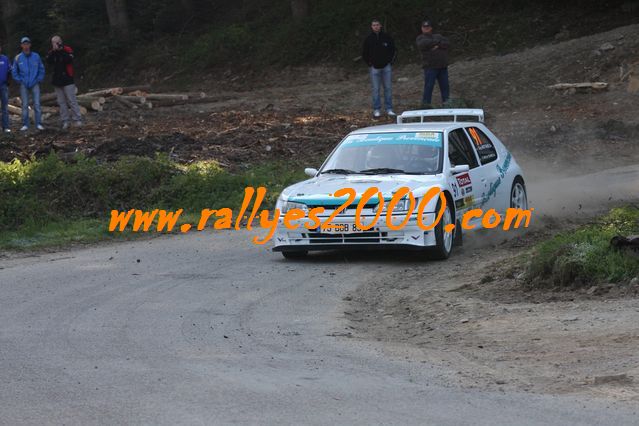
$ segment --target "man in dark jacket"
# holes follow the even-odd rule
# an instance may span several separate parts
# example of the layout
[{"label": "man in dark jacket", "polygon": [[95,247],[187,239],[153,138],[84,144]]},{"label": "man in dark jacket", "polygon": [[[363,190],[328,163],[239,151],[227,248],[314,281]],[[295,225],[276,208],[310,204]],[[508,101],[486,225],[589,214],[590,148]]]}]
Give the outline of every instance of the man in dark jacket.
[{"label": "man in dark jacket", "polygon": [[447,38],[439,34],[433,34],[432,24],[428,19],[422,22],[421,31],[423,32],[417,37],[416,41],[418,49],[421,53],[424,72],[424,90],[422,102],[424,106],[430,107],[432,103],[432,94],[436,80],[439,84],[441,94],[442,102],[446,103],[449,99],[448,59],[448,55],[450,43]]},{"label": "man in dark jacket", "polygon": [[392,65],[396,57],[396,51],[393,39],[386,33],[382,30],[382,26],[379,20],[373,20],[371,24],[372,33],[365,40],[363,45],[362,56],[363,59],[369,67],[372,87],[373,115],[377,118],[381,116],[381,109],[380,86],[383,85],[384,89],[384,97],[386,112],[389,116],[394,116],[392,101]]},{"label": "man in dark jacket", "polygon": [[11,64],[7,56],[1,54],[1,46],[0,49],[0,106],[2,118],[2,131],[5,133],[10,133],[9,113],[8,109],[9,97],[8,85],[11,73]]},{"label": "man in dark jacket", "polygon": [[74,81],[74,71],[73,62],[74,56],[73,51],[70,47],[63,44],[61,37],[55,36],[51,38],[52,48],[48,53],[46,59],[47,63],[53,66],[53,72],[52,83],[54,87],[60,111],[60,115],[63,131],[69,127],[69,109],[75,126],[82,126],[82,118],[76,95],[77,90]]}]

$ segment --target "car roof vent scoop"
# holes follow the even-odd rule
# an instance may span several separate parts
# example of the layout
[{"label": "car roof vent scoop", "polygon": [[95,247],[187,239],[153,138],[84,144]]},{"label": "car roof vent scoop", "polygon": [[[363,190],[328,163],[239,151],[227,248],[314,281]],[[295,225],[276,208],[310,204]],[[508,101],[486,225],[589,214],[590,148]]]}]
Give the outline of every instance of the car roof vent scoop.
[{"label": "car roof vent scoop", "polygon": [[[397,124],[416,123],[414,122],[421,123],[433,121],[437,122],[448,121],[456,122],[461,121],[473,121],[484,122],[484,117],[485,115],[483,109],[461,109],[438,109],[418,110],[406,111],[397,117]],[[465,118],[462,120],[459,118]]]}]

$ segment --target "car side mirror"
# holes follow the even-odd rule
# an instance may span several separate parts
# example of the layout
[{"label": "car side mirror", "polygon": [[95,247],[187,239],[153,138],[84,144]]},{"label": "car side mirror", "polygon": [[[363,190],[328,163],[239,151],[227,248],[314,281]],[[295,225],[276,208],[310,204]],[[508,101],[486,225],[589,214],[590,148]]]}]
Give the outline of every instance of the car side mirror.
[{"label": "car side mirror", "polygon": [[318,171],[317,169],[313,168],[305,168],[304,172],[307,176],[311,177],[315,177],[317,175]]},{"label": "car side mirror", "polygon": [[470,169],[469,165],[465,164],[466,165],[459,165],[451,167],[450,171],[452,176],[453,175],[468,172]]}]

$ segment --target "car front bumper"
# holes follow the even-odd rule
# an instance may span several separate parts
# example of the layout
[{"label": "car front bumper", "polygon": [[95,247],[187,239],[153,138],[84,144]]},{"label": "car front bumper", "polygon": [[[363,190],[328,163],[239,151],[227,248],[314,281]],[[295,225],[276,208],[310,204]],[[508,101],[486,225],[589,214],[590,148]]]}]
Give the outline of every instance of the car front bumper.
[{"label": "car front bumper", "polygon": [[[337,234],[327,232],[317,229],[308,229],[304,226],[309,220],[302,220],[292,223],[300,226],[294,230],[285,227],[281,220],[273,237],[274,244],[273,251],[279,252],[286,251],[307,251],[341,249],[418,249],[435,246],[436,242],[434,230],[425,231],[418,226],[417,218],[414,214],[405,226],[400,231],[389,229],[386,223],[385,216],[381,217],[374,229],[365,232]],[[339,224],[355,224],[355,216],[339,216],[332,223]],[[427,225],[432,224],[435,218],[435,213],[423,214],[423,224]],[[394,215],[393,223],[398,224],[404,219],[404,215]],[[369,218],[364,217],[362,220],[365,224],[369,223]]]}]

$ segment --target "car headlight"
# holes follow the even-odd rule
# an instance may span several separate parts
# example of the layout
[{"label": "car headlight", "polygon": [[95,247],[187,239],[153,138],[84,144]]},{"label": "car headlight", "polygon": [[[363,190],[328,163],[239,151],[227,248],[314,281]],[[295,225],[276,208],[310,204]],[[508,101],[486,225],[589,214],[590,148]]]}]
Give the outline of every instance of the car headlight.
[{"label": "car headlight", "polygon": [[305,212],[306,213],[308,213],[308,207],[306,204],[295,202],[285,201],[279,198],[276,204],[276,208],[280,210],[282,214],[286,214],[289,210],[295,209],[299,209]]},{"label": "car headlight", "polygon": [[[393,210],[393,213],[404,213],[408,211],[410,207],[410,199],[408,198],[404,198],[399,201],[395,206]],[[373,210],[374,213],[377,213],[380,205],[379,203]],[[384,204],[384,210],[386,210],[388,205],[390,201],[385,201]],[[415,208],[418,204],[419,200],[417,198],[415,206]]]}]

